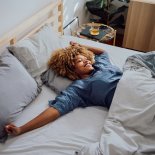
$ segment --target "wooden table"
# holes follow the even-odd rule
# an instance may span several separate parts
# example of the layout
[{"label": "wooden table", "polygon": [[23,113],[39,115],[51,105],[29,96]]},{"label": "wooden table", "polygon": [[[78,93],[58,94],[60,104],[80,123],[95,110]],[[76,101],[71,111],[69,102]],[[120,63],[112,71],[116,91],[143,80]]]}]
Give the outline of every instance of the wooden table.
[{"label": "wooden table", "polygon": [[[92,40],[108,44],[113,45],[115,45],[116,35],[116,30],[115,30],[111,27],[107,25],[99,23],[98,23],[88,23],[84,24],[81,26],[80,27],[78,30],[73,33],[73,35],[79,37],[79,38],[83,38]],[[94,39],[93,35],[92,37],[88,37],[80,34],[82,31],[83,30],[87,28],[85,27],[90,27],[93,25],[91,24],[95,25],[94,24],[100,27],[100,31],[103,31],[107,34],[106,35],[102,35],[104,36],[100,39]]]}]

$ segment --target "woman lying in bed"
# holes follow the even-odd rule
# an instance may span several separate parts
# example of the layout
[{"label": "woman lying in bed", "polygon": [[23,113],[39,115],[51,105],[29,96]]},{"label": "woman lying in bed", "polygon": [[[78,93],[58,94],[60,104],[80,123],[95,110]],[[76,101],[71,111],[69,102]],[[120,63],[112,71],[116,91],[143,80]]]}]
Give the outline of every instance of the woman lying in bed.
[{"label": "woman lying in bed", "polygon": [[83,46],[73,42],[70,42],[71,46],[67,48],[56,51],[54,55],[50,58],[49,63],[49,67],[53,69],[57,73],[60,75],[65,76],[72,80],[75,80],[68,88],[59,95],[54,100],[49,102],[49,108],[48,108],[35,118],[29,122],[19,127],[12,124],[6,125],[6,130],[8,134],[15,135],[19,135],[32,130],[40,127],[46,124],[55,120],[61,116],[69,112],[78,107],[97,106],[101,106],[105,107],[109,109],[112,101],[117,84],[121,77],[122,73],[117,67],[112,65],[109,59],[108,54],[101,49]]}]

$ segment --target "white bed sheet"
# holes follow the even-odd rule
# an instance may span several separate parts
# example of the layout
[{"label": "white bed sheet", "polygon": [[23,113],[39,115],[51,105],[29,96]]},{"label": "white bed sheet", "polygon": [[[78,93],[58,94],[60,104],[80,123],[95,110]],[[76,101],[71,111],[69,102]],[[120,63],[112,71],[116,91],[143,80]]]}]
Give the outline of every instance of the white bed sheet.
[{"label": "white bed sheet", "polygon": [[[82,146],[86,145],[86,144],[99,141],[104,123],[106,117],[108,112],[102,107],[88,107],[86,108],[78,108],[66,115],[60,118],[54,122],[40,128],[24,134],[17,137],[11,137],[7,140],[5,144],[0,144],[0,155],[38,155],[42,154],[49,155],[74,155],[74,152],[80,150]],[[88,40],[68,36],[64,37],[64,41],[63,46],[67,46],[70,40],[76,41],[82,44],[98,47],[102,48],[108,52],[111,60],[114,64],[121,68],[123,65],[127,57],[138,52],[130,50],[99,43]],[[27,107],[15,122],[16,125],[21,125],[25,123],[30,120],[44,110],[48,105],[48,100],[55,98],[56,94],[45,86],[43,86],[41,94]]]},{"label": "white bed sheet", "polygon": [[[99,139],[102,129],[107,112],[104,108],[100,107],[89,107],[85,108],[78,108],[66,115],[60,118],[56,121],[45,126],[27,133],[16,137],[11,137],[7,140],[5,144],[0,144],[0,155],[20,155],[18,154],[27,155],[43,154],[50,155],[70,155],[74,154],[75,150],[79,150],[84,144],[91,142],[95,142]],[[15,123],[17,125],[21,125],[34,117],[42,111],[48,106],[48,100],[53,98],[57,95],[45,86],[42,87],[42,92],[33,103],[26,108],[20,116]]]}]

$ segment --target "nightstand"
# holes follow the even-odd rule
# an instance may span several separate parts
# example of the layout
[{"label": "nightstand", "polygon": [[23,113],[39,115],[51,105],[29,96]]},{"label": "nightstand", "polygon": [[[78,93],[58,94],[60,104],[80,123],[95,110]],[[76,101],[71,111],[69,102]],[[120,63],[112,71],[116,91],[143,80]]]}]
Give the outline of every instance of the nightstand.
[{"label": "nightstand", "polygon": [[[76,32],[75,31],[73,35],[79,37],[79,38],[83,38],[96,41],[99,42],[108,44],[113,45],[115,45],[116,35],[116,30],[115,30],[111,27],[107,25],[99,23],[87,23],[85,24],[83,24]],[[99,30],[100,34],[98,35],[92,35],[90,34],[90,30],[92,26],[92,24],[94,25],[94,24],[98,26],[99,26]]]}]

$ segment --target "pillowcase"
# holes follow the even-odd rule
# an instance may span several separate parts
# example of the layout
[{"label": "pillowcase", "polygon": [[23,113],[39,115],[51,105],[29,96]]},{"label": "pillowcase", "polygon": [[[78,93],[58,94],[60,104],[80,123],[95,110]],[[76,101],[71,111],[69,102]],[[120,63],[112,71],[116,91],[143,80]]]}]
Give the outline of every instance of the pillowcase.
[{"label": "pillowcase", "polygon": [[34,77],[40,76],[47,68],[47,62],[50,57],[51,53],[55,50],[64,46],[61,45],[61,40],[56,32],[55,32],[50,24],[49,24],[47,25],[46,25],[38,32],[32,36],[28,38],[21,40],[14,45],[7,48],[20,60],[20,61],[26,68],[30,74]]},{"label": "pillowcase", "polygon": [[48,69],[48,70],[44,72],[41,76],[41,79],[44,84],[49,87],[53,90],[58,94],[62,91],[66,89],[66,88],[73,82],[67,78],[60,76],[55,73],[50,69]]},{"label": "pillowcase", "polygon": [[34,100],[41,90],[38,86],[36,82],[26,70],[23,66],[12,54],[7,51],[4,51],[0,56],[0,88],[1,86],[0,93],[0,142],[4,142],[7,138],[7,134],[4,128],[6,124],[7,124],[15,120],[17,116],[21,113],[24,108]]}]

